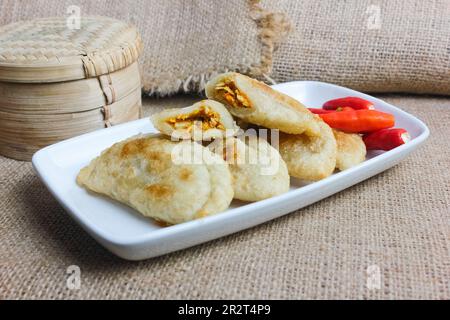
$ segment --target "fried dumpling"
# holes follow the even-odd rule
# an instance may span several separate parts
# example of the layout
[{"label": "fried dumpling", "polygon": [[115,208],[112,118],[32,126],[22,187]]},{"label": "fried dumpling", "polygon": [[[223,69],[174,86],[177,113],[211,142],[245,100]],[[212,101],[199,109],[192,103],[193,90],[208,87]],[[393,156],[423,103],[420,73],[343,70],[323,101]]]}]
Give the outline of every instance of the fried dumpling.
[{"label": "fried dumpling", "polygon": [[351,134],[336,130],[333,130],[334,135],[337,142],[337,157],[336,168],[342,171],[348,169],[357,165],[365,161],[367,152],[366,147],[363,140],[361,136],[357,134]]},{"label": "fried dumpling", "polygon": [[152,116],[151,120],[154,126],[162,133],[177,139],[209,140],[213,138],[220,138],[234,134],[238,128],[228,110],[219,102],[211,100],[203,100],[189,107],[178,109],[173,109],[165,110]]},{"label": "fried dumpling", "polygon": [[283,132],[291,134],[306,134],[310,136],[316,136],[321,132],[318,123],[318,118],[314,115],[304,106],[296,100],[275,90],[261,82],[241,74],[237,73],[226,73],[218,76],[209,81],[206,87],[206,94],[209,99],[217,100],[227,106],[231,114],[250,123],[273,129],[278,129]]},{"label": "fried dumpling", "polygon": [[[106,150],[86,167],[81,170],[77,178],[77,184],[91,191],[108,196],[133,208],[145,216],[170,224],[176,224],[218,213],[227,209],[233,197],[232,180],[228,166],[222,158],[214,154],[206,148],[192,141],[173,142],[163,136],[147,135],[141,135],[116,144]],[[200,161],[191,159],[182,159],[181,154],[202,155]],[[208,157],[206,162],[204,155]]]},{"label": "fried dumpling", "polygon": [[309,181],[317,181],[325,178],[331,175],[334,171],[336,166],[337,146],[332,130],[325,122],[319,122],[320,128],[320,135],[316,137],[310,137],[306,135],[296,135],[280,134],[279,149],[282,157],[287,165],[290,175],[299,179]]},{"label": "fried dumpling", "polygon": [[234,198],[245,201],[258,201],[282,194],[289,191],[290,183],[290,179],[285,162],[281,159],[280,154],[265,140],[261,138],[247,136],[238,138],[231,137],[226,139],[217,140],[208,146],[212,150],[223,157],[228,163],[233,178]]}]

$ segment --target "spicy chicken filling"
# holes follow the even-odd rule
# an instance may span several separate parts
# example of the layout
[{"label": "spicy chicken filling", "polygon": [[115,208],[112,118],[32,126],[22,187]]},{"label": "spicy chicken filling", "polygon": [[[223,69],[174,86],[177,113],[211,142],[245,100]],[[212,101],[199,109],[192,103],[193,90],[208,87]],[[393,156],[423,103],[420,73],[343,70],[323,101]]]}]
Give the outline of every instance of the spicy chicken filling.
[{"label": "spicy chicken filling", "polygon": [[230,105],[236,108],[251,108],[251,104],[247,97],[238,89],[233,81],[224,81],[226,82],[221,82],[217,84],[215,88],[217,96],[225,101]]},{"label": "spicy chicken filling", "polygon": [[225,128],[220,121],[220,115],[214,111],[210,107],[202,106],[190,114],[179,115],[173,118],[167,120],[165,121],[175,129],[182,129],[190,131],[192,130],[193,126],[199,124],[199,127],[204,131],[211,129],[216,129],[225,130]]}]

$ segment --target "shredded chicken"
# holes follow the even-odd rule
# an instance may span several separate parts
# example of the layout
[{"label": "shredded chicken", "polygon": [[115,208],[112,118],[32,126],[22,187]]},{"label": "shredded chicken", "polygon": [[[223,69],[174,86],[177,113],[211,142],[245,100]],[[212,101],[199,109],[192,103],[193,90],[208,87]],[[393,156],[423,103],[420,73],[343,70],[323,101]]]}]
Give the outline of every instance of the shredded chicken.
[{"label": "shredded chicken", "polygon": [[230,81],[222,82],[217,84],[215,88],[218,94],[222,96],[225,101],[232,106],[238,108],[251,108],[250,102],[246,96],[237,88],[234,82]]},{"label": "shredded chicken", "polygon": [[194,125],[197,123],[201,124],[201,129],[204,131],[214,128],[222,130],[226,129],[220,121],[220,115],[214,111],[210,108],[205,106],[201,106],[200,108],[189,114],[180,115],[176,117],[166,120],[167,123],[171,125],[175,129],[186,129],[189,131],[191,131]]}]

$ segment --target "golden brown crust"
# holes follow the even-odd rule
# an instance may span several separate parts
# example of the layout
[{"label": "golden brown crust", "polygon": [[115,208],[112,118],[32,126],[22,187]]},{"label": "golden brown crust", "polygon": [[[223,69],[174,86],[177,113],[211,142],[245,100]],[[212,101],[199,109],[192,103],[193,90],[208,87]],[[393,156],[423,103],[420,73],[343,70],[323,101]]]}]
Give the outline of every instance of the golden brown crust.
[{"label": "golden brown crust", "polygon": [[180,179],[184,181],[185,181],[189,180],[192,176],[193,172],[190,170],[186,168],[185,168],[181,170],[180,175]]},{"label": "golden brown crust", "polygon": [[162,184],[153,184],[145,187],[145,189],[149,194],[151,196],[154,198],[169,198],[173,191],[173,189],[166,185]]},{"label": "golden brown crust", "polygon": [[121,158],[125,158],[138,155],[144,153],[149,159],[158,160],[159,158],[159,154],[154,152],[148,152],[147,149],[152,145],[162,144],[161,140],[155,139],[150,139],[143,137],[139,138],[130,140],[124,144],[121,150],[120,155]]}]

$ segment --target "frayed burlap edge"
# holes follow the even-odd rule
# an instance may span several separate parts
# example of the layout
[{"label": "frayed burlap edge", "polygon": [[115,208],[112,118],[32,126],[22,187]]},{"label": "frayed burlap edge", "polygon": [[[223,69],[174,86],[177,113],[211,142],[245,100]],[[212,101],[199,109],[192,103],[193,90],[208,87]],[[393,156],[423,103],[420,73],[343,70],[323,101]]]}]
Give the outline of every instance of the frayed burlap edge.
[{"label": "frayed burlap edge", "polygon": [[272,82],[269,76],[272,71],[273,61],[273,54],[281,43],[287,38],[287,36],[292,29],[292,25],[287,17],[284,13],[274,12],[268,11],[260,7],[260,0],[249,0],[251,18],[254,20],[258,27],[259,32],[258,36],[262,46],[261,54],[261,61],[260,65],[253,65],[250,70],[250,75],[257,77],[263,77]]},{"label": "frayed burlap edge", "polygon": [[260,0],[248,0],[250,12],[250,17],[257,25],[259,31],[258,36],[261,47],[261,60],[258,64],[246,65],[239,64],[232,66],[225,66],[214,71],[191,75],[184,79],[168,80],[157,85],[150,83],[144,83],[143,92],[149,96],[158,96],[162,97],[182,92],[187,93],[191,93],[195,92],[199,93],[203,91],[209,79],[221,73],[234,71],[249,75],[272,84],[276,83],[270,77],[273,64],[273,53],[284,40],[292,29],[292,25],[285,13],[273,12],[263,9],[260,4]]}]

